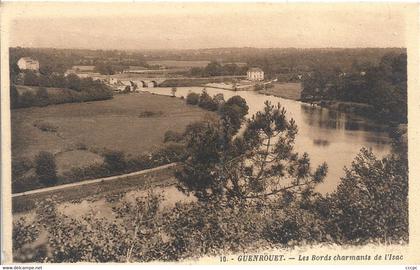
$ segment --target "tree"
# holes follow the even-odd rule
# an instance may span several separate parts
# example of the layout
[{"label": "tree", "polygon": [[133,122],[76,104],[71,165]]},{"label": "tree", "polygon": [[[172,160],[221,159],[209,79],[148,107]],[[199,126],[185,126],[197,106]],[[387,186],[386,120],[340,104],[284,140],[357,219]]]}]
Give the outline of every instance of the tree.
[{"label": "tree", "polygon": [[42,151],[38,153],[38,154],[35,158],[35,170],[37,175],[40,182],[45,185],[48,186],[54,185],[57,181],[57,168],[55,160],[54,155],[49,152]]},{"label": "tree", "polygon": [[66,78],[61,74],[57,74],[53,73],[49,78],[50,78],[51,87],[61,88],[65,88],[66,86]]},{"label": "tree", "polygon": [[24,85],[31,86],[38,86],[39,84],[39,79],[38,75],[34,72],[30,70],[29,70],[25,72],[24,79]]},{"label": "tree", "polygon": [[200,97],[198,94],[191,92],[192,93],[188,93],[186,100],[186,103],[192,105],[197,105],[199,101]]},{"label": "tree", "polygon": [[370,150],[363,148],[353,162],[350,168],[345,169],[345,174],[335,192],[330,199],[331,218],[333,216],[333,222],[337,224],[346,240],[359,242],[363,242],[370,239],[377,239],[387,243],[401,240],[402,239],[408,240],[408,166],[406,158],[398,155],[391,155],[379,161]]},{"label": "tree", "polygon": [[242,117],[243,117],[248,114],[249,108],[247,104],[245,99],[238,95],[235,95],[227,100],[225,104],[227,106],[231,106],[235,105],[240,109],[240,113]]},{"label": "tree", "polygon": [[221,109],[224,103],[225,103],[224,96],[222,93],[219,93],[213,96],[213,102],[217,104],[219,110],[220,109]]},{"label": "tree", "polygon": [[190,71],[191,76],[196,77],[201,77],[203,74],[203,69],[199,67],[192,67]]},{"label": "tree", "polygon": [[175,97],[176,91],[177,93],[177,88],[176,87],[172,87],[171,90],[172,97]]},{"label": "tree", "polygon": [[41,65],[39,71],[42,75],[49,76],[51,76],[54,70],[53,66],[48,64],[43,64],[45,65]]},{"label": "tree", "polygon": [[214,61],[210,63],[204,68],[203,75],[206,76],[218,76],[223,75],[223,68],[221,64],[215,61]]},{"label": "tree", "polygon": [[248,113],[249,108],[246,102],[242,97],[238,96],[233,96],[226,102],[221,106],[220,112],[221,118],[226,124],[224,125],[225,131],[223,132],[230,134],[232,137],[239,130],[243,121],[245,117]]},{"label": "tree", "polygon": [[67,83],[67,87],[73,90],[77,91],[81,91],[81,81],[79,77],[75,74],[68,74],[66,78]]},{"label": "tree", "polygon": [[16,83],[18,79],[20,72],[21,72],[20,69],[16,63],[14,63],[10,62],[10,83],[13,84],[11,83]]},{"label": "tree", "polygon": [[199,107],[212,111],[214,111],[218,109],[218,105],[208,93],[204,90],[203,90],[201,95],[200,96],[198,106],[199,104]]},{"label": "tree", "polygon": [[199,200],[206,201],[220,200],[225,201],[264,201],[271,198],[279,198],[286,194],[297,196],[301,194],[309,195],[313,192],[315,185],[323,181],[327,172],[327,167],[325,163],[312,172],[310,166],[310,160],[306,153],[300,156],[292,150],[297,129],[293,120],[287,121],[285,115],[285,110],[278,105],[274,106],[267,101],[263,112],[259,112],[248,121],[244,133],[235,137],[231,134],[227,133],[229,122],[221,121],[209,121],[196,123],[187,127],[185,138],[188,157],[184,163],[182,170],[175,174],[180,183],[179,188],[185,192],[192,192]]},{"label": "tree", "polygon": [[95,71],[96,71],[103,75],[114,75],[116,72],[116,67],[108,63],[98,63],[95,67]]},{"label": "tree", "polygon": [[45,106],[49,104],[49,99],[47,89],[43,87],[39,87],[36,93],[36,105],[39,106]]}]

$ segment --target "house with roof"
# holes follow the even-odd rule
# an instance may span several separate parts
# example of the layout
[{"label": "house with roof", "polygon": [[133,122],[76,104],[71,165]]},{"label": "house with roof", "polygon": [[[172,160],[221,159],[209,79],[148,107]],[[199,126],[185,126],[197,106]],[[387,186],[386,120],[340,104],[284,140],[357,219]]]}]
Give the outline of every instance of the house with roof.
[{"label": "house with roof", "polygon": [[247,79],[253,81],[260,81],[264,80],[264,72],[261,68],[255,67],[254,68],[250,68],[247,72]]},{"label": "house with roof", "polygon": [[36,60],[29,57],[21,57],[17,62],[17,64],[20,70],[28,70],[39,71],[39,62]]}]

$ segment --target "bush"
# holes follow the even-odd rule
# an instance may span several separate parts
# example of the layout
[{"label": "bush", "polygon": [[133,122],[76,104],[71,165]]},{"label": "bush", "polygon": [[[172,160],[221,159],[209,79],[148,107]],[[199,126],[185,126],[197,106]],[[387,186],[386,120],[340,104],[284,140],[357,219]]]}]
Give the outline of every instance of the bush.
[{"label": "bush", "polygon": [[166,132],[165,131],[164,138],[164,142],[179,142],[183,140],[183,134],[175,131],[170,130]]},{"label": "bush", "polygon": [[291,246],[304,242],[309,243],[319,243],[331,239],[325,230],[325,223],[317,215],[311,212],[295,206],[291,206],[283,210],[273,210],[274,218],[266,224],[263,235],[268,240],[274,243],[278,243]]},{"label": "bush", "polygon": [[23,175],[33,168],[34,166],[33,162],[29,159],[25,158],[23,158],[19,160],[12,160],[12,178],[14,179]]},{"label": "bush", "polygon": [[199,102],[200,96],[198,94],[194,93],[190,93],[187,95],[186,102],[188,104],[193,105],[197,105]]},{"label": "bush", "polygon": [[138,117],[143,118],[144,118],[152,117],[157,116],[155,117],[163,115],[163,112],[161,111],[145,111],[141,112],[138,116]]},{"label": "bush", "polygon": [[199,102],[199,107],[212,111],[216,111],[218,108],[218,103],[216,103],[213,99],[207,92],[203,90],[202,94],[200,95]]},{"label": "bush", "polygon": [[240,109],[240,113],[242,116],[242,117],[248,114],[249,108],[247,104],[245,99],[238,95],[237,95],[228,99],[225,104],[227,106],[231,106],[235,105],[239,107]]},{"label": "bush", "polygon": [[35,72],[31,71],[26,71],[24,75],[24,79],[23,84],[27,86],[39,86],[39,78],[37,74]]},{"label": "bush", "polygon": [[35,175],[31,174],[27,176],[26,175],[22,176],[13,176],[12,183],[12,193],[16,193],[23,192],[40,188],[43,186],[42,183],[39,182],[39,178]]},{"label": "bush", "polygon": [[221,108],[225,102],[224,97],[225,96],[221,93],[214,95],[213,98],[213,102],[217,104],[218,108],[218,110],[221,109]]},{"label": "bush", "polygon": [[33,123],[34,128],[35,127],[36,127],[42,131],[47,132],[56,132],[58,131],[58,127],[48,122],[40,120],[38,120]]},{"label": "bush", "polygon": [[86,167],[80,168],[72,168],[68,171],[64,172],[62,176],[60,176],[60,184],[72,183],[81,181],[83,180],[92,179],[109,176],[112,174],[106,166],[107,165],[101,164],[93,164]]},{"label": "bush", "polygon": [[125,170],[126,166],[126,162],[124,153],[121,151],[115,151],[111,150],[104,153],[104,161],[106,166],[109,170],[111,172],[121,172]]},{"label": "bush", "polygon": [[153,167],[154,165],[151,159],[151,156],[146,154],[145,154],[134,157],[128,158],[126,162],[127,166],[126,167],[127,171],[132,172],[140,170],[148,169]]},{"label": "bush", "polygon": [[36,105],[39,106],[47,106],[49,103],[49,99],[47,91],[47,89],[43,87],[39,87],[37,91],[36,92]]},{"label": "bush", "polygon": [[34,93],[29,91],[22,93],[19,98],[19,107],[23,108],[33,106],[36,104],[36,98]]},{"label": "bush", "polygon": [[35,157],[35,170],[39,180],[43,185],[50,186],[56,184],[57,180],[57,168],[55,160],[54,155],[48,152],[42,151]]},{"label": "bush", "polygon": [[185,146],[183,144],[177,143],[172,142],[172,143],[167,144],[164,148],[159,150],[152,154],[152,159],[154,163],[154,166],[160,166],[166,164],[168,164],[174,162],[178,162],[184,159],[186,154]]}]

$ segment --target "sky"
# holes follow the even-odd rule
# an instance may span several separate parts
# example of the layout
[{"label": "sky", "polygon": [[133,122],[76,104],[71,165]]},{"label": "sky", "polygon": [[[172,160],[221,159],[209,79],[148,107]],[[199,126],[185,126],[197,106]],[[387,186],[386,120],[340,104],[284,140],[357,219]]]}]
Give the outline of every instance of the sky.
[{"label": "sky", "polygon": [[338,4],[287,4],[166,4],[122,4],[118,5],[106,4],[84,5],[80,3],[76,5],[44,5],[8,6],[15,11],[6,13],[13,15],[8,18],[10,46],[103,49],[186,49],[234,47],[284,48],[288,47],[307,48],[334,47],[405,47],[405,12],[408,7],[379,4],[342,5]]}]

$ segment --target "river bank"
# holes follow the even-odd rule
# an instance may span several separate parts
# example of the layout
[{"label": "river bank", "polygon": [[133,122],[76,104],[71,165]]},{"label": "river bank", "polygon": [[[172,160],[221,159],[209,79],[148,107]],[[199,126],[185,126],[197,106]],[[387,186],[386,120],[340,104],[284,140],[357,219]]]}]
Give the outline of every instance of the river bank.
[{"label": "river bank", "polygon": [[302,102],[307,104],[316,105],[323,108],[340,112],[357,115],[376,122],[382,124],[395,127],[402,123],[394,121],[389,117],[385,116],[378,111],[374,106],[364,103],[351,102],[335,100],[320,100],[314,101],[305,99],[301,99],[301,93],[303,89],[300,83],[273,83],[272,85],[273,87],[258,91],[259,94],[287,99]]}]

